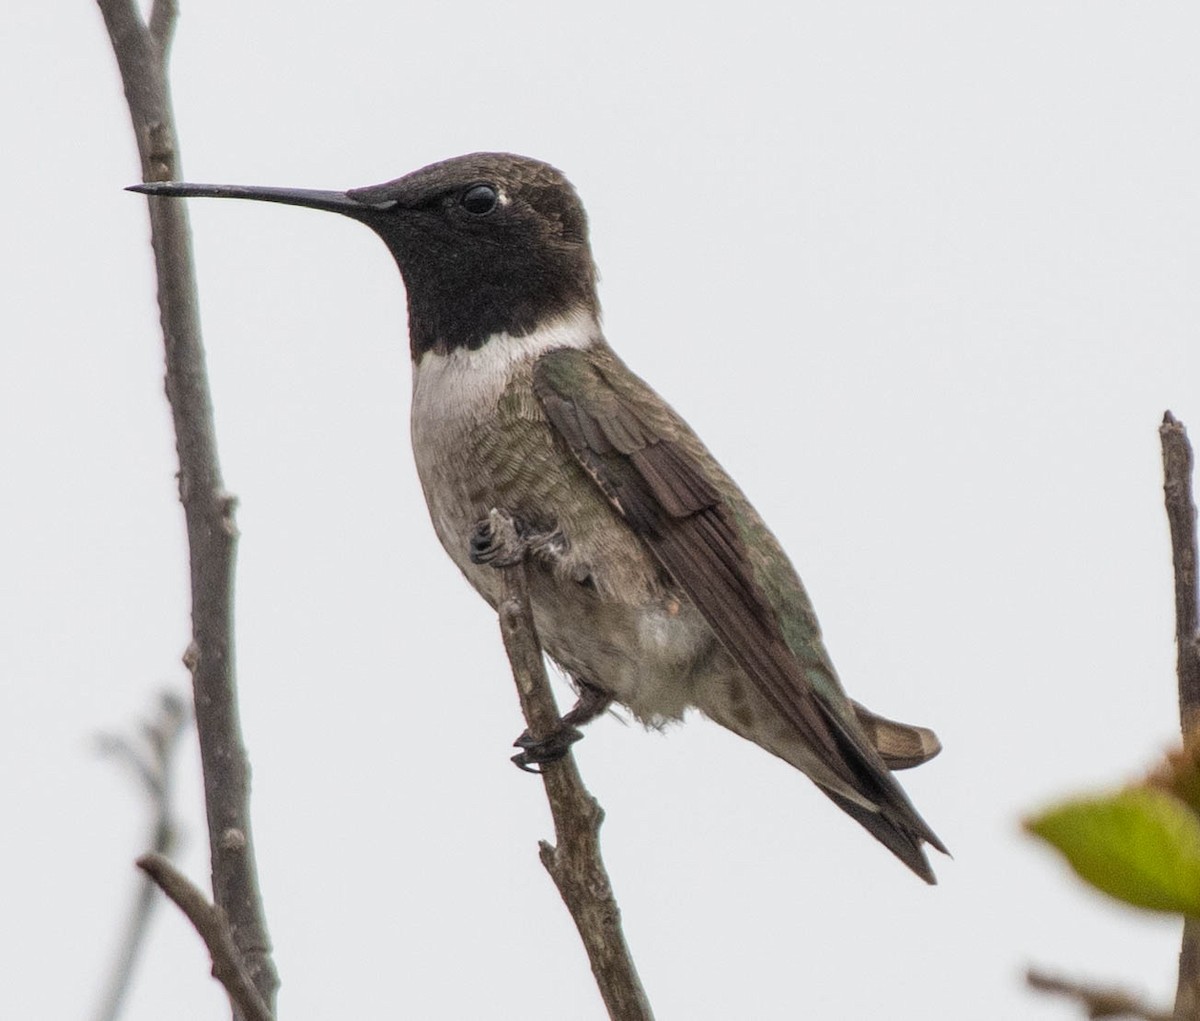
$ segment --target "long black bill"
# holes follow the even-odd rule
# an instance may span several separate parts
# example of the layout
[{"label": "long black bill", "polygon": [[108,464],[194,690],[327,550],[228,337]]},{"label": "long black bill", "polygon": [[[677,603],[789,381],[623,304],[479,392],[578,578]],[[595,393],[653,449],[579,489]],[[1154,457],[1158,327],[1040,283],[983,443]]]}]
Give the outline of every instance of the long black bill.
[{"label": "long black bill", "polygon": [[146,183],[129,187],[125,190],[160,197],[201,197],[245,199],[294,205],[340,213],[362,221],[393,206],[395,202],[367,203],[357,201],[344,192],[304,189],[231,185],[196,184],[170,181]]}]

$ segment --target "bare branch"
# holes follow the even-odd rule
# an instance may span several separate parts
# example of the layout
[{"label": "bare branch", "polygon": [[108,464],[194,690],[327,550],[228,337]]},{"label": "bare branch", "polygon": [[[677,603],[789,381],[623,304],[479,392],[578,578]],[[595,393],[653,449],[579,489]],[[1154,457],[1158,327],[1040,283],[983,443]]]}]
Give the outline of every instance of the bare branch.
[{"label": "bare branch", "polygon": [[1163,453],[1165,506],[1170,526],[1175,583],[1177,666],[1181,726],[1185,737],[1200,723],[1200,646],[1197,633],[1198,623],[1196,511],[1192,495],[1193,453],[1184,426],[1168,411],[1160,428],[1160,437]]},{"label": "bare branch", "polygon": [[[174,693],[166,692],[160,696],[157,716],[142,725],[143,749],[122,735],[102,735],[98,743],[101,753],[119,758],[131,767],[149,798],[152,816],[148,845],[154,852],[164,855],[169,854],[176,840],[177,828],[174,822],[171,798],[174,753],[189,717],[186,705]],[[148,876],[139,878],[133,906],[120,942],[106,991],[94,1016],[96,1021],[111,1021],[119,1015],[148,927],[156,899],[155,885]]]},{"label": "bare branch", "polygon": [[165,56],[169,49],[173,36],[178,17],[178,8],[175,0],[154,0],[148,20],[148,29],[151,37],[159,49]]},{"label": "bare branch", "polygon": [[1087,1017],[1094,1019],[1113,1018],[1130,1018],[1142,1021],[1172,1021],[1173,1015],[1169,1012],[1158,1010],[1149,1006],[1141,999],[1119,988],[1099,986],[1071,981],[1030,968],[1025,976],[1030,987],[1039,991],[1058,994],[1074,1000],[1085,1010]]},{"label": "bare branch", "polygon": [[[235,541],[234,498],[225,491],[220,471],[198,312],[186,203],[149,198],[149,209],[158,283],[158,299],[166,352],[166,390],[172,413],[180,468],[179,483],[189,542],[192,604],[192,641],[184,658],[192,677],[203,768],[215,903],[226,911],[234,940],[266,1004],[271,1005],[278,985],[261,899],[250,831],[248,766],[237,711],[232,621],[233,571]],[[155,0],[149,27],[143,22],[133,0],[98,0],[117,58],[136,137],[145,181],[177,179],[180,170],[166,70],[167,46],[174,21],[174,0]]]},{"label": "bare branch", "polygon": [[202,892],[163,855],[150,852],[138,859],[137,865],[184,913],[205,942],[212,961],[212,974],[224,987],[239,1016],[249,1021],[273,1021],[273,1015],[261,996],[243,963],[224,912],[209,902]]},{"label": "bare branch", "polygon": [[[1200,724],[1200,642],[1198,610],[1196,512],[1192,492],[1194,457],[1184,426],[1167,410],[1160,431],[1164,469],[1164,496],[1171,537],[1175,589],[1178,696],[1182,731],[1186,740]],[[1200,1017],[1200,920],[1189,918],[1184,922],[1174,1016],[1178,1021],[1191,1021]]]},{"label": "bare branch", "polygon": [[[543,779],[554,822],[557,846],[540,841],[540,859],[552,878],[577,927],[610,1017],[617,1021],[652,1021],[653,1015],[623,935],[619,911],[600,852],[599,831],[604,812],[584,786],[572,755],[568,753],[563,759],[542,766]],[[498,608],[501,630],[525,718],[534,741],[547,737],[560,719],[547,676],[529,601],[525,564],[521,563],[501,570],[502,593]]]}]

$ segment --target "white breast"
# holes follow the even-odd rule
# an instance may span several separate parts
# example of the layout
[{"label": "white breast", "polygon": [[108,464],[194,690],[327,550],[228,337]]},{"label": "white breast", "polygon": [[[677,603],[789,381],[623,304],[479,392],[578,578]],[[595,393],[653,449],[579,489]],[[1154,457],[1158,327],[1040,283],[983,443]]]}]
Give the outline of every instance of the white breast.
[{"label": "white breast", "polygon": [[549,321],[527,335],[516,337],[506,333],[493,334],[477,350],[456,349],[447,354],[427,350],[414,365],[412,418],[414,431],[428,423],[454,418],[467,418],[490,415],[516,368],[532,361],[548,351],[566,347],[586,350],[602,336],[596,319],[589,311],[577,310]]},{"label": "white breast", "polygon": [[470,491],[477,491],[479,481],[453,452],[471,450],[480,430],[495,428],[498,401],[516,374],[546,352],[563,347],[586,349],[602,337],[596,319],[590,312],[576,311],[550,321],[525,336],[515,337],[506,333],[495,334],[476,350],[456,349],[447,354],[426,351],[414,365],[411,425],[414,459],[436,533],[454,560],[481,591],[488,585],[466,560],[466,545],[462,538],[476,522],[465,520],[473,511]]}]

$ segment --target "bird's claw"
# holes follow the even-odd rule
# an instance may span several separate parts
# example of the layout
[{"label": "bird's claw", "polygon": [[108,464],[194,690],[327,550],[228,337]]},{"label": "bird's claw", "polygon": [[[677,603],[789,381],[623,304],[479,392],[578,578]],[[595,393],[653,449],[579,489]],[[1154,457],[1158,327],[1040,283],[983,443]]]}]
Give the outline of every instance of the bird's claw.
[{"label": "bird's claw", "polygon": [[471,535],[469,545],[469,557],[472,563],[500,568],[514,565],[523,561],[528,553],[528,542],[521,536],[516,520],[506,513],[493,509],[487,518],[477,523]]},{"label": "bird's claw", "polygon": [[510,760],[525,772],[541,774],[543,770],[539,766],[562,759],[569,751],[573,745],[583,737],[582,732],[572,725],[560,725],[542,740],[534,740],[527,729],[513,744],[522,750]]},{"label": "bird's claw", "polygon": [[548,560],[558,556],[566,550],[566,539],[560,531],[537,532],[531,529],[526,523],[502,510],[493,508],[487,517],[476,525],[470,537],[468,554],[472,564],[487,565],[499,569],[520,563],[532,554]]}]

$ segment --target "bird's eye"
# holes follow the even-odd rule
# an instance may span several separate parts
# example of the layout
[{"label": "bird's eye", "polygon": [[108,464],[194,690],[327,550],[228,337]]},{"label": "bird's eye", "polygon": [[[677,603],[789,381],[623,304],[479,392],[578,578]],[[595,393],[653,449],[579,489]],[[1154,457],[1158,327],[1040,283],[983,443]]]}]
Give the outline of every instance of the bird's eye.
[{"label": "bird's eye", "polygon": [[498,192],[493,186],[486,184],[478,184],[470,187],[462,195],[460,199],[460,205],[468,212],[474,215],[481,216],[488,214],[495,208],[498,202]]}]

